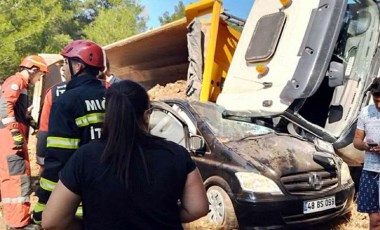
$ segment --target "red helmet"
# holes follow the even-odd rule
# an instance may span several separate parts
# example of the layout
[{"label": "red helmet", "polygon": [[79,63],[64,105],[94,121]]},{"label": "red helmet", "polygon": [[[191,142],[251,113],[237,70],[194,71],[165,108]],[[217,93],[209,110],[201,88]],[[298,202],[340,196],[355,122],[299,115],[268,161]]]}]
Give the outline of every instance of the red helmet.
[{"label": "red helmet", "polygon": [[39,70],[45,73],[49,72],[48,71],[48,66],[43,58],[37,55],[30,55],[32,56],[28,56],[22,60],[21,64],[18,66],[21,67],[29,68],[35,67],[39,68]]},{"label": "red helmet", "polygon": [[81,59],[84,63],[90,66],[97,67],[102,71],[103,71],[105,67],[104,64],[104,53],[102,48],[97,44],[96,43],[89,40],[75,40],[69,44],[62,50],[61,55],[66,58],[77,58]]}]

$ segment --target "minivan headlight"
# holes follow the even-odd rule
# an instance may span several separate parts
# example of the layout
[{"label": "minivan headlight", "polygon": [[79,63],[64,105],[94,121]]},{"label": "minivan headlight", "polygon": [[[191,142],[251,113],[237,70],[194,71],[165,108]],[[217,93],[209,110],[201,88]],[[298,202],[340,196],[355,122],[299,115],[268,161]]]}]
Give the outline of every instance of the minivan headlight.
[{"label": "minivan headlight", "polygon": [[341,184],[344,185],[351,183],[352,183],[352,177],[351,179],[350,171],[348,165],[344,162],[342,162],[341,167]]},{"label": "minivan headlight", "polygon": [[237,177],[239,181],[241,187],[244,191],[258,193],[269,193],[275,195],[283,195],[282,191],[280,189],[276,183],[272,180],[264,176],[255,173],[249,172],[236,172],[235,174]]}]

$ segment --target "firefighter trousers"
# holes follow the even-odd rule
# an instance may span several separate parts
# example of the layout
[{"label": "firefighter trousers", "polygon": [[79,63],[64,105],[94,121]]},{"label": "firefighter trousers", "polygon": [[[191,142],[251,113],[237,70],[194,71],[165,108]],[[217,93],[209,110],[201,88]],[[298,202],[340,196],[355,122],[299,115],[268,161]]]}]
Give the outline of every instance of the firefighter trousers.
[{"label": "firefighter trousers", "polygon": [[1,199],[3,206],[3,214],[7,225],[11,227],[22,227],[30,223],[30,216],[29,212],[30,208],[31,181],[30,174],[30,165],[26,141],[26,133],[27,127],[19,123],[20,132],[24,139],[24,145],[22,149],[17,150],[13,150],[13,139],[10,131],[6,128],[0,128],[0,185]]}]

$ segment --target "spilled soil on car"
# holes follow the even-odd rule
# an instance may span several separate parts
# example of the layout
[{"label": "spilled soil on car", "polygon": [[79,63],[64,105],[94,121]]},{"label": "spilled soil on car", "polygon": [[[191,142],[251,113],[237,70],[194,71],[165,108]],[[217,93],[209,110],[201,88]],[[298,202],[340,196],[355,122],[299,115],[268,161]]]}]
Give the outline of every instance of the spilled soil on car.
[{"label": "spilled soil on car", "polygon": [[[352,208],[350,213],[342,217],[336,218],[328,222],[307,228],[302,228],[305,229],[336,230],[362,230],[369,229],[369,222],[367,214],[358,213],[356,210],[356,203]],[[179,81],[177,82],[168,84],[164,86],[157,85],[148,91],[151,99],[154,100],[169,99],[178,98],[185,99],[186,81]],[[29,153],[31,166],[31,170],[33,182],[37,181],[37,177],[39,172],[39,167],[36,163],[35,152],[36,137],[32,135],[29,139]],[[183,225],[186,230],[197,230],[218,229],[208,221],[206,217],[200,219],[191,223],[185,224]],[[36,191],[36,186],[33,186],[33,191],[31,195],[31,202],[32,210],[37,200],[34,194],[35,189]],[[5,230],[5,224],[2,214],[0,217],[0,230]],[[0,202],[0,209],[2,206]]]}]

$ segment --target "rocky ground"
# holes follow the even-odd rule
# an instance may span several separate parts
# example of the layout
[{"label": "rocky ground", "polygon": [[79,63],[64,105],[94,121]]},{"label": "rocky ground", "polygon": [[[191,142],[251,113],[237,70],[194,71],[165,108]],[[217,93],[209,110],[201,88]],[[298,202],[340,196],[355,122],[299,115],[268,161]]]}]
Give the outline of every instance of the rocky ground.
[{"label": "rocky ground", "polygon": [[[329,230],[363,230],[368,229],[368,219],[367,215],[360,213],[356,212],[356,204],[352,209],[351,213],[343,217],[337,218],[329,222],[312,227],[312,229]],[[164,86],[157,85],[150,90],[149,91],[150,98],[154,100],[176,98],[185,98],[186,81],[179,81],[174,83],[169,84],[164,87]],[[35,136],[31,136],[29,142],[29,153],[31,164],[32,176],[34,180],[39,173],[39,167],[36,163],[35,158]],[[207,220],[206,218],[201,218],[201,219],[192,223],[186,224],[184,226],[186,230],[200,230],[215,229]],[[1,215],[0,218],[0,230],[5,230],[5,224]],[[36,202],[36,198],[33,191],[32,195],[31,193],[32,209]],[[35,191],[35,188],[32,189]],[[1,202],[0,207],[1,209]]]}]

